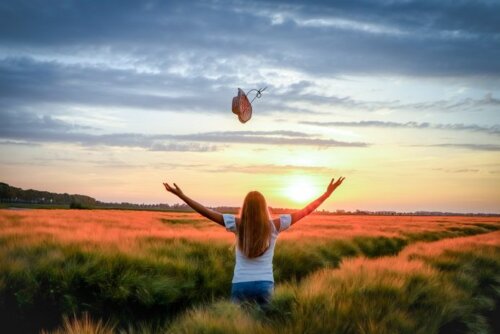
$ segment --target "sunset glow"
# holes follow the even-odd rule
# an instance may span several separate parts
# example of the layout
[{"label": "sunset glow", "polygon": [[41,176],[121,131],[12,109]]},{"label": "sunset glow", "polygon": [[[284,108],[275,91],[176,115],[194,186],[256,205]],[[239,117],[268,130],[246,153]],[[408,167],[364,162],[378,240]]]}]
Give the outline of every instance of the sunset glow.
[{"label": "sunset glow", "polygon": [[[321,194],[332,177],[347,176],[345,184],[323,205],[322,209],[419,211],[498,212],[500,205],[500,85],[499,48],[496,17],[485,18],[483,13],[496,13],[500,4],[477,2],[470,8],[460,2],[436,2],[431,6],[418,6],[413,2],[395,3],[383,1],[360,5],[356,1],[282,4],[275,2],[242,3],[230,1],[100,3],[88,7],[83,1],[50,3],[49,15],[35,4],[25,5],[13,1],[0,11],[0,19],[9,27],[0,32],[0,181],[16,187],[62,193],[83,193],[105,202],[178,203],[179,199],[166,193],[161,182],[176,182],[195,199],[209,206],[240,206],[247,191],[260,190],[272,207],[296,207]],[[252,118],[243,125],[231,111],[231,102],[239,87],[245,91],[267,87],[261,98],[254,100]],[[469,14],[473,6],[478,14]],[[463,8],[465,16],[457,17]]]},{"label": "sunset glow", "polygon": [[310,201],[314,199],[315,196],[319,196],[320,192],[313,184],[311,178],[305,177],[292,177],[288,180],[290,185],[285,189],[285,195],[290,199],[295,202],[299,204],[305,204]]}]

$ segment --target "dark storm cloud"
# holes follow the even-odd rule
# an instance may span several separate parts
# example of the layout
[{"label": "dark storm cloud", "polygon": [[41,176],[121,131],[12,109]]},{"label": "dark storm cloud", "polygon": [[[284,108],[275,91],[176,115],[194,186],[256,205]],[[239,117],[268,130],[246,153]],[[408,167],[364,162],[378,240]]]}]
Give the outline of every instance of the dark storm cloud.
[{"label": "dark storm cloud", "polygon": [[[72,104],[94,106],[116,106],[159,110],[166,109],[178,111],[226,111],[228,102],[224,101],[225,105],[216,99],[212,99],[209,95],[214,94],[208,86],[210,81],[202,78],[195,79],[170,77],[124,70],[73,65],[64,65],[54,62],[40,62],[27,58],[16,59],[8,58],[0,61],[0,105],[7,109],[14,106],[29,105],[42,103],[59,104]],[[228,90],[227,95],[234,93]]]},{"label": "dark storm cloud", "polygon": [[157,63],[180,51],[205,59],[243,55],[247,57],[260,57],[268,63],[280,64],[318,73],[403,73],[415,75],[498,75],[500,71],[500,27],[498,16],[500,5],[499,1],[365,1],[272,1],[251,2],[233,1],[150,1],[146,2],[128,1],[34,1],[13,0],[4,2],[0,7],[0,42],[7,47],[53,48],[57,50],[107,47],[118,54],[122,52],[134,54],[147,62]]},{"label": "dark storm cloud", "polygon": [[[414,75],[474,75],[481,74],[498,76],[500,68],[499,56],[500,26],[497,14],[500,9],[500,3],[495,1],[354,1],[330,1],[301,3],[295,0],[300,9],[291,9],[279,19],[285,25],[290,22],[302,27],[310,34],[301,51],[313,59],[318,49],[310,46],[320,46],[325,57],[317,58],[312,67],[320,71],[343,71],[369,73],[402,73]],[[275,18],[278,11],[269,6],[268,15]]]},{"label": "dark storm cloud", "polygon": [[[263,112],[282,112],[313,113],[310,108],[300,107],[300,102],[362,110],[399,109],[419,111],[461,111],[500,107],[500,100],[490,94],[481,99],[444,100],[419,103],[406,103],[402,101],[360,101],[347,96],[323,96],[307,93],[307,89],[315,85],[314,76],[387,74],[392,75],[442,77],[500,77],[500,21],[496,15],[500,10],[500,2],[494,1],[323,1],[255,1],[97,1],[7,0],[0,3],[0,122],[5,123],[7,113],[38,110],[31,118],[40,120],[36,115],[64,110],[69,106],[110,106],[184,112],[227,112],[235,88],[242,84],[265,85],[265,78],[254,71],[260,68],[294,69],[314,79],[293,84],[284,82],[283,87],[269,85],[271,93],[261,102]],[[305,142],[309,145],[343,145],[338,142],[323,142],[321,138],[263,137],[233,134],[231,139],[213,135],[205,140],[214,142],[293,143]],[[33,124],[22,122],[17,125],[18,133],[27,133]],[[176,148],[166,144],[158,145],[156,149]],[[81,131],[72,130],[71,136],[82,135]],[[2,135],[13,131],[4,128]],[[39,126],[52,127],[53,123]]]},{"label": "dark storm cloud", "polygon": [[487,134],[500,135],[500,125],[487,126],[483,126],[472,124],[436,124],[425,122],[406,122],[374,121],[365,121],[343,122],[327,122],[305,121],[301,121],[300,124],[327,127],[363,127],[386,128],[401,128],[424,129],[428,129],[461,130],[485,133]]},{"label": "dark storm cloud", "polygon": [[0,125],[0,138],[8,140],[19,140],[37,143],[51,142],[80,144],[84,146],[98,146],[96,145],[127,147],[137,147],[155,151],[187,151],[206,152],[218,150],[217,144],[229,145],[234,143],[249,144],[274,145],[295,145],[325,148],[334,147],[367,147],[368,143],[360,142],[345,142],[332,139],[321,138],[311,134],[301,132],[277,130],[273,131],[244,131],[210,132],[187,134],[166,134],[158,135],[134,133],[97,134],[86,131],[84,127],[75,126],[48,116],[37,117],[29,113],[1,113],[3,121]]}]

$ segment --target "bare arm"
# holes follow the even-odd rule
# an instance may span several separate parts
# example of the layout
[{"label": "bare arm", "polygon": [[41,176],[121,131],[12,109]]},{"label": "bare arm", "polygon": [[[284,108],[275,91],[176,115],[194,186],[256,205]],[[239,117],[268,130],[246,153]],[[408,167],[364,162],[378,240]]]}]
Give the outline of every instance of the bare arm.
[{"label": "bare arm", "polygon": [[214,210],[207,208],[201,204],[193,200],[184,194],[180,188],[173,182],[174,188],[167,183],[163,183],[167,191],[168,191],[179,197],[183,201],[194,210],[203,216],[222,226],[225,226],[222,214]]},{"label": "bare arm", "polygon": [[291,214],[292,219],[291,224],[292,225],[301,219],[307,216],[323,203],[333,192],[337,187],[341,185],[345,178],[341,177],[334,183],[334,179],[333,177],[327,188],[326,192],[301,210]]}]

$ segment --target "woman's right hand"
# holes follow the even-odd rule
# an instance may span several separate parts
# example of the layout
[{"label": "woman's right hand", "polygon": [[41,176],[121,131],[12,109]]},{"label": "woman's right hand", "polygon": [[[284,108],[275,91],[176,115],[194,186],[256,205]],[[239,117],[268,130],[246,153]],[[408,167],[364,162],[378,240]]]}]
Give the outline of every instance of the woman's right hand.
[{"label": "woman's right hand", "polygon": [[173,186],[165,182],[163,184],[166,190],[171,193],[177,196],[196,212],[218,224],[222,226],[225,226],[222,214],[214,210],[207,208],[201,204],[193,200],[183,193],[181,189],[176,185],[178,184],[173,183]]},{"label": "woman's right hand", "polygon": [[345,178],[346,177],[340,177],[335,183],[333,177],[330,183],[327,188],[327,194],[330,195],[334,192],[337,187],[341,185]]},{"label": "woman's right hand", "polygon": [[167,182],[163,183],[163,184],[166,190],[170,192],[179,197],[183,194],[182,190],[174,183],[173,182],[174,187],[170,186]]}]

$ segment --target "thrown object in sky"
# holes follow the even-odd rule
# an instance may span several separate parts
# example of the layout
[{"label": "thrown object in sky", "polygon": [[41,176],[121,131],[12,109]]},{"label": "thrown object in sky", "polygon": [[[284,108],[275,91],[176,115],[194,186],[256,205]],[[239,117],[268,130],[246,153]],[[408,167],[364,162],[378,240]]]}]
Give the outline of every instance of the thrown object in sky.
[{"label": "thrown object in sky", "polygon": [[252,112],[252,108],[251,104],[246,95],[242,89],[238,88],[238,92],[237,96],[233,97],[232,104],[232,112],[237,115],[241,123],[245,123],[246,122],[251,118]]},{"label": "thrown object in sky", "polygon": [[232,104],[232,112],[237,115],[240,122],[245,124],[251,118],[252,114],[252,103],[255,98],[260,98],[263,92],[267,87],[258,90],[254,89],[250,90],[249,92],[256,90],[256,96],[249,102],[247,95],[242,89],[238,88],[238,92],[237,96],[233,97]]}]

